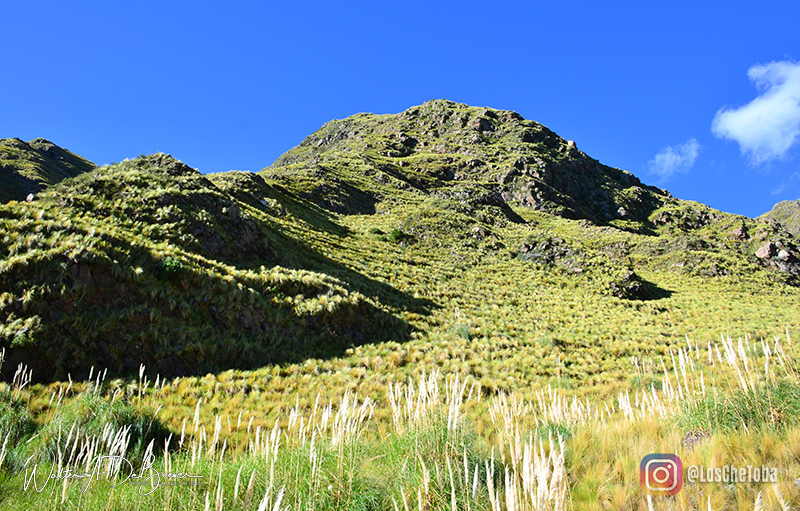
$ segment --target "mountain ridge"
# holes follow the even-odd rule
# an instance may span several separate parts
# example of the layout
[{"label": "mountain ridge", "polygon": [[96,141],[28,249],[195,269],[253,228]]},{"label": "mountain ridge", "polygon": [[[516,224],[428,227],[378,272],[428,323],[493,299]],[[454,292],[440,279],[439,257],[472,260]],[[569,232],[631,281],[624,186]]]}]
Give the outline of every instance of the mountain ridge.
[{"label": "mountain ridge", "polygon": [[774,205],[772,210],[761,215],[757,218],[771,218],[779,222],[790,232],[796,237],[800,237],[800,200],[787,200],[778,202]]},{"label": "mountain ridge", "polygon": [[[366,183],[374,198],[387,188],[374,182],[383,180],[396,187],[425,193],[455,182],[469,182],[488,187],[501,201],[512,202],[569,218],[583,218],[603,222],[619,219],[640,221],[671,196],[664,190],[645,185],[631,173],[601,164],[579,150],[574,142],[565,140],[537,122],[526,120],[516,112],[475,107],[444,100],[434,100],[400,113],[379,115],[360,113],[342,120],[332,120],[262,171],[262,175],[279,179],[283,176],[300,177],[306,181],[308,197],[321,196],[319,204],[337,212],[363,212],[367,197],[347,197],[347,191],[363,180],[347,175],[339,169],[342,157],[357,154],[364,158],[352,160],[352,165],[373,183]],[[328,197],[333,190],[339,202]]]},{"label": "mountain ridge", "polygon": [[47,187],[55,184],[66,178],[73,177],[96,168],[95,164],[43,138],[38,138],[27,142],[14,138],[9,139],[0,139],[0,181],[4,184],[0,191],[0,202],[7,202],[11,200],[24,200],[30,194],[35,194]]},{"label": "mountain ridge", "polygon": [[[478,336],[535,347],[547,338],[546,368],[590,355],[612,364],[602,347],[620,337],[631,340],[623,352],[638,353],[654,335],[673,340],[674,332],[637,314],[640,309],[680,317],[685,309],[702,318],[707,300],[693,300],[694,293],[718,293],[734,304],[741,289],[754,290],[758,308],[784,303],[767,316],[783,322],[800,280],[797,240],[776,221],[722,213],[702,204],[679,200],[622,170],[602,165],[541,125],[517,114],[438,100],[391,115],[361,114],[327,124],[259,173],[234,172],[203,174],[166,154],[149,155],[86,171],[41,190],[33,201],[0,204],[0,349],[6,348],[11,371],[25,363],[41,378],[60,378],[96,366],[122,375],[135,373],[141,362],[167,376],[300,363],[307,360],[348,360],[353,349],[407,349],[458,337],[464,342]],[[596,310],[596,325],[574,337],[585,314],[580,307]],[[496,304],[470,302],[472,295],[500,301]],[[497,325],[498,335],[485,331],[484,324]],[[708,329],[689,320],[687,328]],[[507,324],[505,310],[516,320]]]}]

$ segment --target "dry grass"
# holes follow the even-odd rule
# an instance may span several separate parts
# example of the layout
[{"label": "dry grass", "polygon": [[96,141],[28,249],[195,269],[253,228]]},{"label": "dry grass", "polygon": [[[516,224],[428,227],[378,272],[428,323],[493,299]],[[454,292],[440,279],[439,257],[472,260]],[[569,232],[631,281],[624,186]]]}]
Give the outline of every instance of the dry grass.
[{"label": "dry grass", "polygon": [[[754,504],[785,509],[800,502],[800,493],[788,475],[800,470],[800,453],[795,449],[800,433],[796,416],[785,417],[780,426],[767,421],[732,430],[693,431],[699,440],[690,445],[679,421],[691,404],[712,398],[723,402],[740,392],[757,395],[765,382],[797,383],[796,361],[789,336],[768,341],[724,339],[703,349],[691,341],[664,360],[632,360],[633,370],[649,375],[661,369],[659,385],[619,393],[615,400],[579,399],[552,388],[537,392],[531,401],[501,392],[486,399],[474,378],[435,372],[390,385],[384,400],[360,396],[348,389],[340,398],[323,401],[320,396],[304,404],[299,399],[268,426],[255,417],[213,414],[210,404],[199,398],[180,431],[159,444],[152,440],[136,454],[131,449],[130,428],[107,427],[92,433],[78,422],[57,431],[54,471],[90,472],[98,455],[136,457],[139,464],[150,459],[161,473],[200,474],[203,483],[193,486],[149,487],[158,507],[233,509],[394,509],[490,510],[495,511],[584,509],[751,509]],[[728,464],[778,467],[784,472],[776,485],[687,484],[675,498],[647,498],[638,485],[638,462],[650,452],[678,452],[685,465],[721,466]],[[0,507],[16,509],[23,505],[75,507],[76,502],[97,507],[140,509],[150,506],[136,500],[138,486],[111,491],[111,482],[123,477],[127,467],[112,457],[98,467],[102,477],[83,494],[76,481],[61,480],[39,493],[24,490],[25,476],[3,470],[2,460],[17,447],[4,442],[0,450],[1,483],[15,498],[0,500]],[[115,401],[124,400],[123,392],[99,375],[50,395],[52,421],[58,419],[67,405],[88,394]],[[137,403],[154,403],[180,382],[148,381],[143,372],[128,392]],[[9,398],[32,401],[28,371],[20,367],[16,380],[1,390]],[[474,426],[481,416],[488,416],[492,428],[476,436]],[[384,420],[392,425],[388,431],[379,426]],[[376,419],[382,409],[390,413]]]}]

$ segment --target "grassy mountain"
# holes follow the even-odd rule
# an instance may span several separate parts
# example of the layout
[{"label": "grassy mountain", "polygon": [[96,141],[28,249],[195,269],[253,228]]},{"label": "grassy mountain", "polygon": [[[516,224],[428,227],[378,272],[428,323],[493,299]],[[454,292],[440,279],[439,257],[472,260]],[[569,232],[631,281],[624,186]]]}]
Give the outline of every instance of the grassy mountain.
[{"label": "grassy mountain", "polygon": [[[639,461],[650,452],[678,453],[687,465],[762,464],[795,475],[800,469],[800,372],[790,335],[800,330],[800,243],[783,221],[727,214],[646,185],[630,174],[599,163],[541,125],[509,112],[434,100],[396,115],[361,114],[328,123],[260,173],[232,172],[205,175],[166,154],[149,155],[90,170],[46,188],[31,202],[0,204],[0,484],[0,509],[53,508],[76,502],[79,507],[132,509],[140,507],[254,509],[253,495],[264,509],[647,509],[749,509],[755,499],[774,509],[800,504],[800,491],[790,478],[759,494],[760,485],[687,485],[675,498],[646,501],[639,485]],[[158,466],[203,476],[203,485],[159,488],[144,502],[137,486],[95,482],[89,490],[61,481],[42,492],[23,491],[26,459],[84,471],[87,455],[125,455],[140,464],[153,445]]]},{"label": "grassy mountain", "polygon": [[[58,378],[99,365],[119,374],[134,373],[142,362],[161,374],[176,375],[343,356],[348,348],[387,341],[416,346],[413,338],[435,339],[457,333],[465,343],[477,337],[487,344],[521,342],[549,354],[541,369],[576,365],[575,378],[590,374],[613,380],[613,373],[601,369],[610,352],[633,353],[646,347],[650,333],[682,338],[678,328],[711,331],[714,326],[677,321],[689,308],[689,317],[703,313],[693,295],[751,292],[735,299],[772,307],[766,317],[743,318],[749,330],[766,331],[786,327],[790,311],[756,295],[795,296],[800,270],[796,240],[778,224],[723,213],[645,185],[629,173],[600,164],[542,126],[513,113],[434,100],[396,115],[360,115],[327,124],[259,174],[236,172],[205,175],[164,154],[146,156],[86,172],[45,190],[35,203],[11,203],[0,208],[4,235],[0,242],[0,346],[8,349],[7,369],[24,361],[40,377]],[[639,331],[642,307],[676,315],[665,332],[661,322]],[[587,348],[596,357],[590,373],[582,366]],[[593,327],[575,317],[581,308],[589,309]],[[629,346],[610,350],[612,340]]]},{"label": "grassy mountain", "polygon": [[26,143],[18,139],[0,139],[0,199],[0,204],[13,200],[23,201],[31,193],[37,193],[47,186],[57,183],[64,179],[97,168],[93,163],[44,139],[39,138]]},{"label": "grassy mountain", "polygon": [[796,237],[800,237],[800,200],[796,201],[783,201],[776,203],[772,210],[760,216],[759,218],[771,218],[779,222],[785,229]]},{"label": "grassy mountain", "polygon": [[444,100],[435,100],[397,115],[360,114],[328,123],[262,172],[263,176],[286,182],[322,207],[339,213],[373,213],[377,202],[417,202],[427,197],[441,197],[487,206],[496,206],[511,203],[569,218],[584,218],[603,223],[641,222],[670,196],[665,191],[644,185],[630,173],[603,165],[578,150],[574,142],[564,140],[539,123],[528,121],[515,112],[472,107]]},{"label": "grassy mountain", "polygon": [[[0,270],[3,344],[10,349],[9,363],[25,362],[33,368],[49,367],[46,374],[64,378],[68,372],[100,364],[116,372],[135,372],[141,362],[152,363],[164,374],[178,374],[335,354],[348,346],[383,336],[378,329],[394,323],[351,285],[328,275],[298,268],[325,265],[325,259],[304,248],[302,239],[288,237],[273,223],[275,215],[292,215],[280,206],[270,207],[265,198],[282,196],[257,176],[238,173],[205,176],[169,156],[161,154],[127,161],[67,180],[43,192],[35,203],[11,203],[0,210],[4,236],[0,244],[2,263]],[[282,200],[291,209],[291,198]]]}]

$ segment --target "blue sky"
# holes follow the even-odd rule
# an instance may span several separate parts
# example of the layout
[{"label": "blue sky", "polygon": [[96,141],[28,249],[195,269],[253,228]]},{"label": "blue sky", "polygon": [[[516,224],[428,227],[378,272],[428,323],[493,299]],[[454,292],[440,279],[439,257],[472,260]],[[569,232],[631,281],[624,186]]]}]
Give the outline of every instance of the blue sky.
[{"label": "blue sky", "polygon": [[605,164],[629,170],[648,183],[668,188],[676,197],[700,201],[725,211],[754,216],[770,209],[776,201],[800,198],[800,2],[616,2],[414,2],[400,2],[16,2],[4,4],[0,67],[0,137],[47,138],[100,164],[163,150],[204,172],[262,169],[327,121],[360,112],[394,113],[435,98],[512,110],[544,124]]}]

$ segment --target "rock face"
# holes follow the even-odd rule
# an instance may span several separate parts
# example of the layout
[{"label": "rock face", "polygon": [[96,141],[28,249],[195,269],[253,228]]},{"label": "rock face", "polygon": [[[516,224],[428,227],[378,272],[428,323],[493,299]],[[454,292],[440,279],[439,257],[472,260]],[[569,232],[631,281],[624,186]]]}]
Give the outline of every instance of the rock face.
[{"label": "rock face", "polygon": [[396,195],[397,190],[426,195],[458,183],[479,183],[507,204],[515,204],[570,218],[582,218],[602,223],[620,219],[637,222],[647,221],[649,215],[669,198],[667,192],[643,184],[630,173],[604,165],[578,150],[574,142],[565,140],[537,122],[526,120],[516,112],[473,107],[444,100],[435,100],[394,115],[361,114],[329,122],[262,172],[265,177],[281,179],[301,194],[327,209],[338,213],[371,213],[384,196]]},{"label": "rock face", "polygon": [[590,281],[585,285],[597,287],[602,294],[624,299],[647,300],[660,295],[662,291],[641,278],[632,268],[627,258],[627,247],[623,244],[615,247],[611,246],[604,251],[600,252],[582,245],[575,245],[563,239],[555,237],[547,237],[538,239],[531,238],[522,245],[517,255],[518,259],[539,265],[553,267],[573,276],[586,276]]},{"label": "rock face", "polygon": [[785,239],[776,239],[778,240],[769,241],[758,248],[754,255],[769,267],[780,271],[788,275],[795,277],[800,277],[800,250],[792,241]]},{"label": "rock face", "polygon": [[46,187],[57,183],[66,178],[73,177],[97,167],[93,163],[46,140],[39,138],[26,143],[18,139],[0,139],[0,202],[7,202],[11,200],[23,201],[32,194],[36,194]]}]

